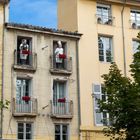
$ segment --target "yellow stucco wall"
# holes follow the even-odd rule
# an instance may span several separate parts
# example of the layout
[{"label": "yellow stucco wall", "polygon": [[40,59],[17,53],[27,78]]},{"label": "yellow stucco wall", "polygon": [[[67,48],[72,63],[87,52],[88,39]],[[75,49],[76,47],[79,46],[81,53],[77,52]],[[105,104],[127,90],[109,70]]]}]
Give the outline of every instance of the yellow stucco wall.
[{"label": "yellow stucco wall", "polygon": [[[114,60],[122,71],[123,74],[124,72],[124,63],[123,44],[122,27],[121,12],[123,7],[122,4],[112,3],[113,2],[106,3],[107,0],[105,0],[99,1],[107,4],[111,4],[112,15],[114,18],[113,24],[112,26],[108,25],[97,24],[96,13],[96,7],[97,1],[95,0],[77,0],[77,20],[71,19],[70,23],[66,21],[64,17],[60,17],[60,21],[61,20],[65,21],[65,25],[58,22],[58,28],[63,28],[63,27],[68,30],[71,29],[75,30],[75,27],[72,25],[77,23],[77,31],[83,34],[83,35],[80,40],[79,45],[79,59],[80,81],[80,94],[81,100],[80,98],[81,112],[81,129],[82,133],[84,127],[84,131],[89,131],[93,132],[94,138],[90,138],[91,140],[93,139],[102,140],[106,138],[100,133],[99,132],[97,137],[94,135],[94,131],[98,129],[102,131],[102,127],[99,127],[95,126],[94,117],[94,104],[92,94],[92,84],[100,84],[104,81],[103,80],[100,75],[107,73],[110,65],[110,63],[101,62],[99,61],[98,48],[98,35],[111,36],[113,40],[113,58]],[[140,6],[138,7],[135,5],[132,6],[129,2],[129,5],[126,5],[124,9],[124,28],[125,40],[126,62],[126,70],[127,76],[130,76],[129,67],[132,61],[132,56],[133,52],[132,47],[132,39],[136,39],[139,30],[135,29],[132,29],[130,23],[130,10],[133,9],[140,9]],[[70,18],[74,14],[73,17],[76,14],[71,12]],[[71,10],[66,8],[66,6],[63,8],[68,12],[67,10]],[[61,0],[58,1],[61,1],[59,4],[63,4]],[[59,12],[59,7],[58,9],[58,14]],[[67,7],[69,7],[68,3]]]}]

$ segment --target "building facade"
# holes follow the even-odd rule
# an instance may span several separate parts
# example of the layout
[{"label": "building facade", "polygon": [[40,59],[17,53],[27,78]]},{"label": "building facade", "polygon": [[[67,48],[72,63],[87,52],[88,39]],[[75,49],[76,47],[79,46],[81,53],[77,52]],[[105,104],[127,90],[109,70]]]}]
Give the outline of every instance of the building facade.
[{"label": "building facade", "polygon": [[[3,91],[2,93],[3,87],[2,89],[3,81],[2,83],[3,75],[3,71],[2,73],[3,65],[3,53],[4,41],[3,43],[4,37],[4,23],[7,21],[8,17],[7,11],[8,9],[9,0],[1,0],[0,3],[0,101],[2,101],[3,95]],[[2,130],[1,132],[2,128],[2,117],[1,117],[3,112],[4,111],[0,109],[0,139],[2,136]]]},{"label": "building facade", "polygon": [[80,125],[81,139],[86,140],[108,140],[102,133],[103,127],[109,124],[103,124],[102,119],[109,117],[107,114],[103,114],[98,111],[99,110],[96,99],[102,98],[102,88],[103,80],[100,76],[107,73],[111,62],[116,62],[119,68],[125,76],[130,76],[129,67],[133,59],[133,53],[135,52],[138,45],[137,35],[140,30],[140,1],[138,0],[90,0],[58,0],[58,28],[75,32],[79,32],[83,34],[80,40],[79,45],[79,66],[80,74],[79,72],[80,82],[80,121]]},{"label": "building facade", "polygon": [[36,26],[12,23],[5,23],[4,50],[4,72],[3,91],[4,95],[3,100],[8,99],[10,102],[9,110],[5,109],[3,111],[3,139],[15,140],[19,139],[46,140],[78,140],[79,135],[78,112],[78,91],[77,68],[77,56],[76,52],[78,45],[78,41],[81,35],[80,34],[41,27]]}]

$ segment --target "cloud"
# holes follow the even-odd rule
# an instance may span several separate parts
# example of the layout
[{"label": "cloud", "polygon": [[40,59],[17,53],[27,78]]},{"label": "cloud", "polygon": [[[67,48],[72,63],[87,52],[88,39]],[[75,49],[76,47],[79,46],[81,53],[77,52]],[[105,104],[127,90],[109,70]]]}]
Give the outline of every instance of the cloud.
[{"label": "cloud", "polygon": [[10,21],[15,22],[29,24],[44,26],[56,28],[57,20],[57,0],[11,0],[10,7]]}]

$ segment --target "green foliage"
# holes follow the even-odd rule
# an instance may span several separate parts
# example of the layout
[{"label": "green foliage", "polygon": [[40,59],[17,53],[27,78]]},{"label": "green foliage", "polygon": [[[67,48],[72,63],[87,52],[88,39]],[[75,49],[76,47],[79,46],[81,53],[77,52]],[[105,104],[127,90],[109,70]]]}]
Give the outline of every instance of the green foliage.
[{"label": "green foliage", "polygon": [[10,103],[10,101],[6,100],[4,101],[6,102],[0,101],[0,109],[3,108],[8,109],[8,107]]},{"label": "green foliage", "polygon": [[[109,70],[109,73],[102,76],[104,79],[104,87],[105,93],[103,93],[107,96],[107,100],[106,102],[101,100],[99,100],[100,112],[106,111],[109,113],[110,119],[110,126],[108,126],[104,129],[104,133],[106,136],[110,136],[110,140],[140,140],[140,47],[139,45],[138,50],[134,55],[134,58],[132,64],[130,65],[132,74],[133,80],[131,80],[128,78],[123,76],[115,63],[112,63],[112,64]],[[140,34],[139,33],[138,38],[140,38]]]}]

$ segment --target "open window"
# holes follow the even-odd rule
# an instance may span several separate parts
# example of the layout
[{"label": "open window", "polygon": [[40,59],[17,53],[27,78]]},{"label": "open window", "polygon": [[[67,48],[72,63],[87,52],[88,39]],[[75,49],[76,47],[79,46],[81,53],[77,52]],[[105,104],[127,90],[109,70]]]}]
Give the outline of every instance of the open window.
[{"label": "open window", "polygon": [[53,41],[53,61],[54,59],[53,64],[54,64],[54,68],[61,69],[66,69],[67,65],[67,47],[65,46],[67,46],[66,42],[60,41]]},{"label": "open window", "polygon": [[17,39],[17,64],[20,65],[32,65],[32,38],[28,37],[18,36]]},{"label": "open window", "polygon": [[20,113],[25,112],[31,112],[32,108],[32,104],[31,95],[32,97],[31,92],[31,79],[17,78],[16,83],[16,112],[22,112]]}]

